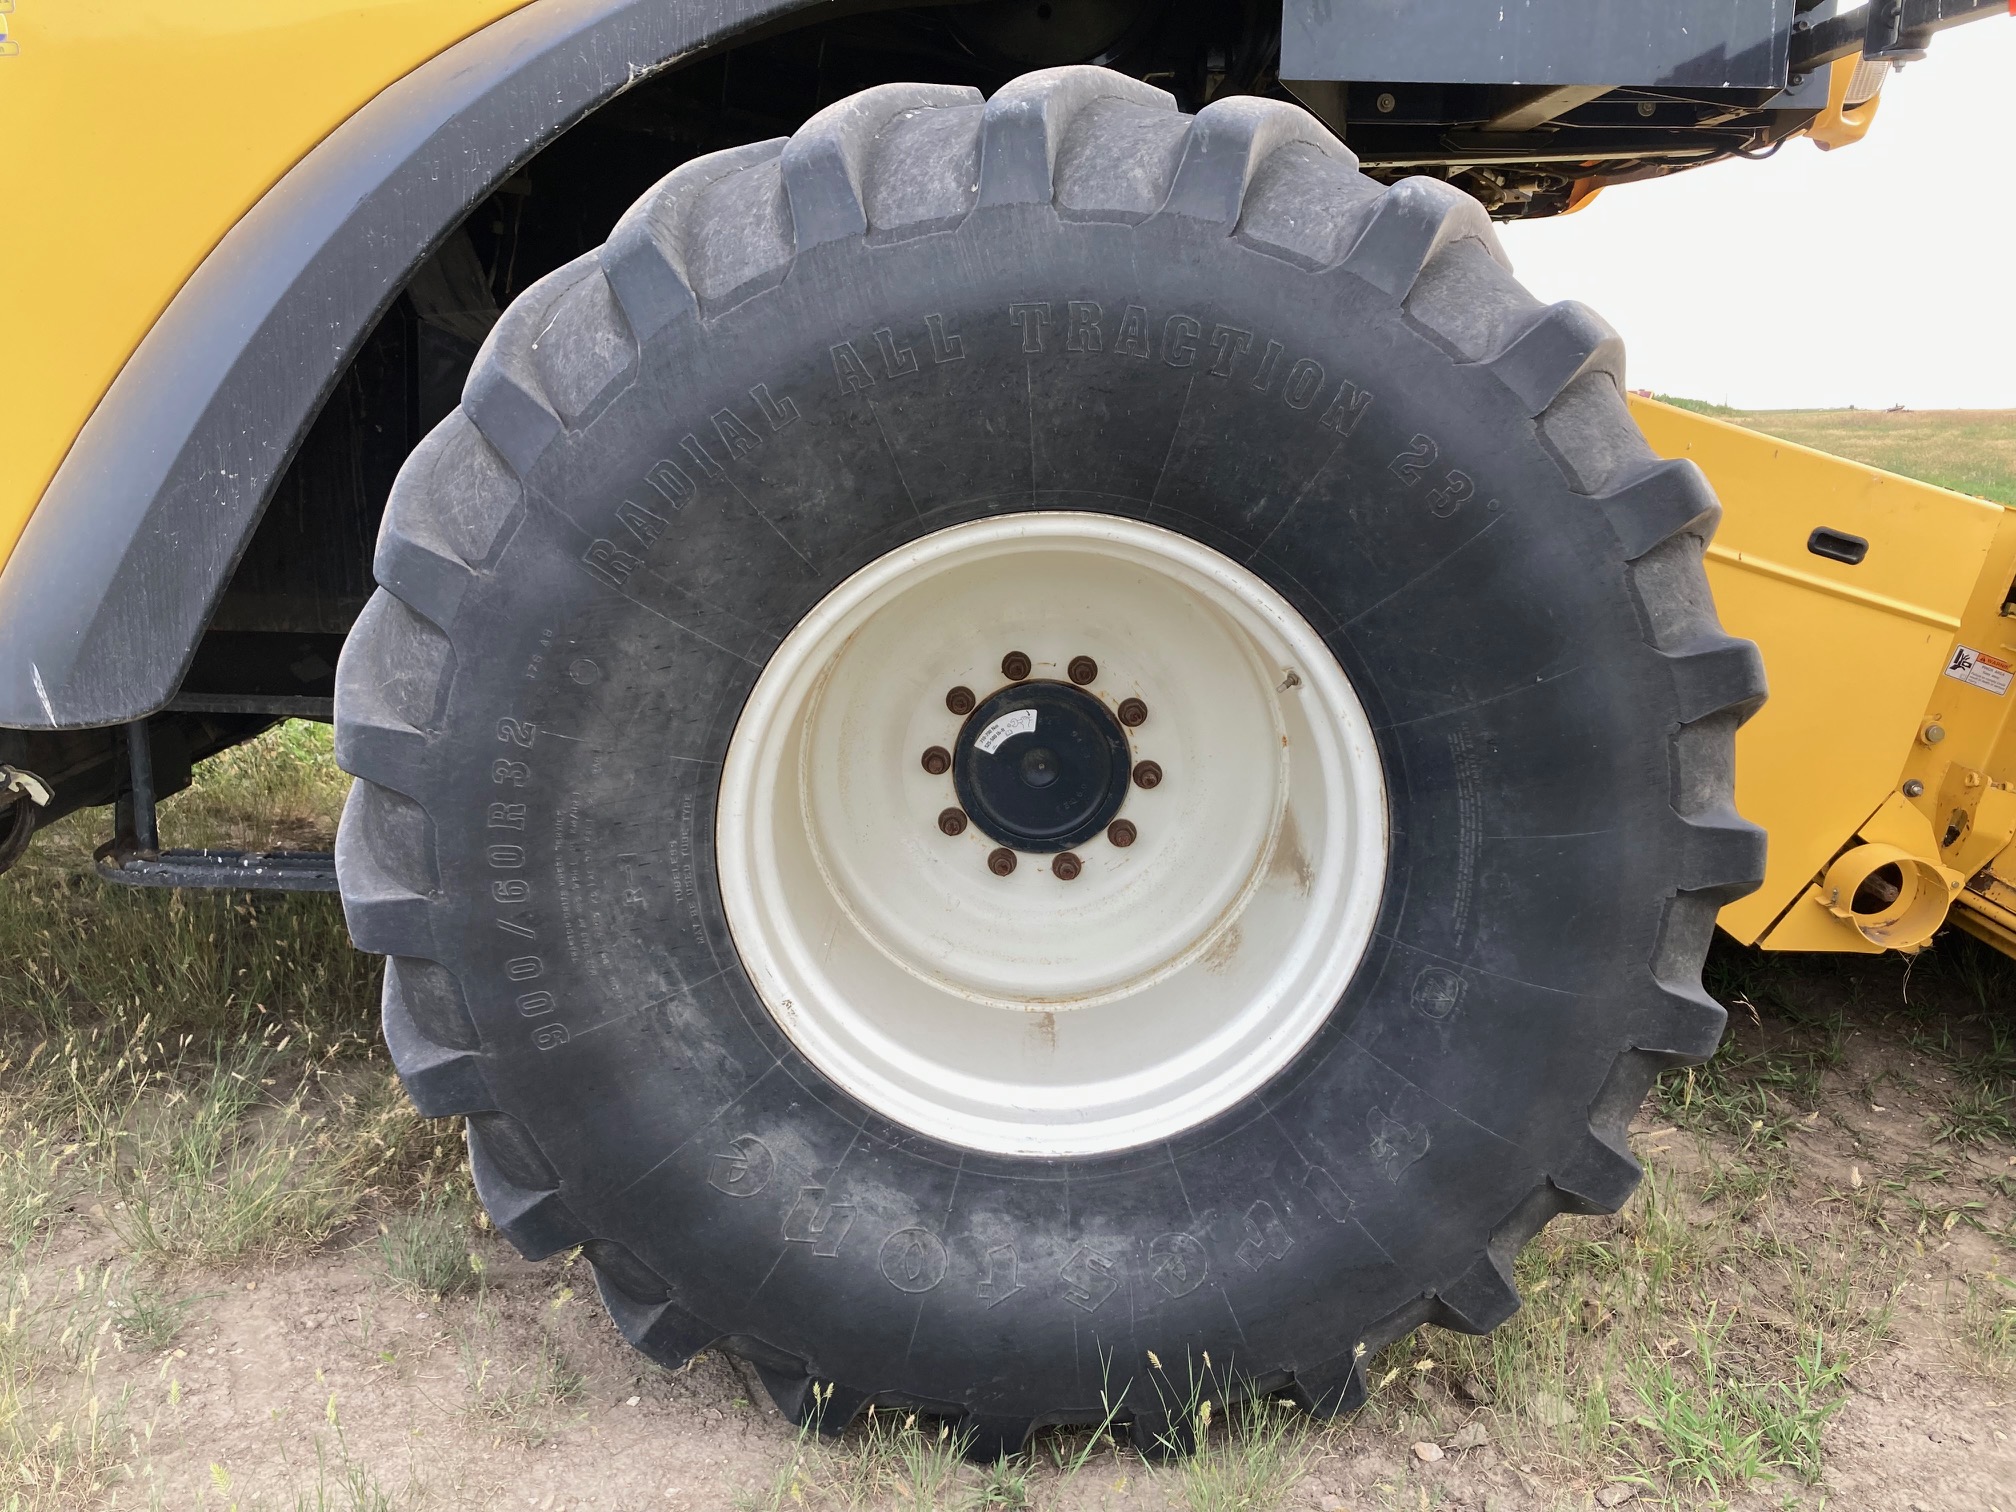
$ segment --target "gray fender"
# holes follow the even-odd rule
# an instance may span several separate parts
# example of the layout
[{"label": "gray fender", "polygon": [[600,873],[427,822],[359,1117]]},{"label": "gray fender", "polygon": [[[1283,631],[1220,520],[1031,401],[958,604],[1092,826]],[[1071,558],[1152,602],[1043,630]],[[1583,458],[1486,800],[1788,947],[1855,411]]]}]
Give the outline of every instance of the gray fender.
[{"label": "gray fender", "polygon": [[480,199],[566,128],[641,78],[793,11],[840,13],[833,0],[536,0],[447,50],[379,94],[292,168],[222,239],[143,339],[76,439],[0,575],[0,728],[103,726],[147,715],[172,697],[218,595],[296,446],[365,334],[425,257]]}]

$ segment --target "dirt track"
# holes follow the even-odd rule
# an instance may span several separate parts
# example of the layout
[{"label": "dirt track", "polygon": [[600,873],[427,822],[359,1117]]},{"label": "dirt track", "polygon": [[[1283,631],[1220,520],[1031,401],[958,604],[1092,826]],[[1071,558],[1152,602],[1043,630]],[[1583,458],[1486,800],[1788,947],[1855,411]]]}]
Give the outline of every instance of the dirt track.
[{"label": "dirt track", "polygon": [[[97,1330],[95,1389],[109,1430],[92,1504],[124,1506],[653,1508],[822,1507],[1550,1508],[1607,1505],[1622,1495],[1683,1506],[2016,1509],[2015,1298],[2003,1281],[2016,1240],[2006,968],[1966,941],[1948,942],[1916,966],[1906,1005],[1901,962],[1768,960],[1728,949],[1710,978],[1734,1007],[1732,1039],[1713,1068],[1669,1082],[1638,1122],[1635,1142],[1653,1177],[1623,1216],[1557,1222],[1520,1264],[1527,1310],[1490,1342],[1427,1334],[1376,1361],[1374,1402],[1352,1420],[1313,1431],[1296,1422],[1240,1423],[1192,1465],[1156,1467],[1087,1434],[1052,1433],[994,1476],[954,1466],[937,1424],[878,1419],[831,1446],[802,1441],[764,1401],[750,1371],[716,1353],[670,1375],[630,1354],[605,1322],[581,1260],[526,1264],[474,1226],[450,1227],[449,1243],[476,1257],[475,1286],[446,1299],[421,1296],[392,1277],[379,1224],[407,1233],[397,1191],[317,1248],[279,1265],[156,1271],[134,1264],[105,1200],[80,1202],[25,1271],[30,1306],[68,1305],[79,1341]],[[182,1315],[160,1349],[124,1323],[117,1298],[142,1286]],[[41,1376],[41,1390],[73,1392],[84,1344],[71,1343],[72,1370]]]}]

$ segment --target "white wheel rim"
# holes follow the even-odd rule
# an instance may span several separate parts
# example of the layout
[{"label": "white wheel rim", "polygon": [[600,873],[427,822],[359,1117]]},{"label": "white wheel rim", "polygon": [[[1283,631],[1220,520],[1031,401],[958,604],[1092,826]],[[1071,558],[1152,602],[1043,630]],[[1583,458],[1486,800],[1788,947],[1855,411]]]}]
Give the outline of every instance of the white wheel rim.
[{"label": "white wheel rim", "polygon": [[[1233,1106],[1285,1067],[1319,1029],[1358,967],[1374,929],[1387,858],[1386,796],[1370,724],[1346,677],[1314,629],[1255,574],[1185,536],[1114,516],[1042,511],[962,524],[910,542],[841,583],[788,635],[760,676],[730,741],[717,816],[719,874],[728,923],[751,981],[784,1033],[820,1072],[879,1114],[946,1142],[984,1151],[1052,1157],[1097,1154],[1167,1138]],[[1088,690],[1112,708],[1131,696],[1148,703],[1147,723],[1127,732],[1133,759],[1160,763],[1163,783],[1128,791],[1120,812],[1140,833],[1125,850],[1101,835],[1074,847],[1083,873],[1061,881],[1052,855],[1022,853],[1011,876],[989,872],[995,842],[974,826],[948,837],[937,815],[958,803],[953,776],[928,773],[919,758],[932,745],[952,750],[962,722],[944,701],[954,685],[985,698],[1004,683],[1002,656],[1018,649],[1034,661],[1033,678],[1063,681],[1070,658],[1088,654],[1101,668]]]}]

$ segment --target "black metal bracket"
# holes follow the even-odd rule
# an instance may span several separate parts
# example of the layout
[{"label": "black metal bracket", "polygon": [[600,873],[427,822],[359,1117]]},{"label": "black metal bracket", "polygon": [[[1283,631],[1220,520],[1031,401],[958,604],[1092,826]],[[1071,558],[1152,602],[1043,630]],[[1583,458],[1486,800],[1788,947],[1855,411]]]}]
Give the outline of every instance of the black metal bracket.
[{"label": "black metal bracket", "polygon": [[338,887],[333,855],[325,852],[286,851],[166,850],[161,849],[151,745],[145,719],[126,724],[121,732],[127,755],[128,785],[115,806],[115,836],[94,854],[99,877],[125,886],[331,892]]},{"label": "black metal bracket", "polygon": [[1818,24],[1795,22],[1790,65],[1791,73],[1802,74],[1858,53],[1871,60],[1901,62],[1922,58],[1931,36],[1938,31],[2006,10],[2005,0],[1870,0],[1868,7],[1843,13]]}]

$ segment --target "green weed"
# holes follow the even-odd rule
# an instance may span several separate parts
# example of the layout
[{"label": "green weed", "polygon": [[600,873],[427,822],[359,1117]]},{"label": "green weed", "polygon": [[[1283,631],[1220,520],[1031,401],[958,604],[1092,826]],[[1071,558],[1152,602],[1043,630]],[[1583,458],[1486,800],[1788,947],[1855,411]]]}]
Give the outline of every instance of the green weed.
[{"label": "green weed", "polygon": [[415,1210],[386,1218],[380,1238],[380,1249],[387,1273],[397,1285],[418,1296],[442,1298],[473,1289],[480,1277],[470,1246],[470,1210],[467,1202],[445,1192],[424,1194]]},{"label": "green weed", "polygon": [[1210,1401],[1201,1402],[1195,1422],[1196,1450],[1179,1465],[1184,1504],[1193,1512],[1262,1512],[1282,1505],[1307,1474],[1316,1454],[1308,1418],[1292,1403],[1251,1395],[1226,1407],[1214,1425]]}]

